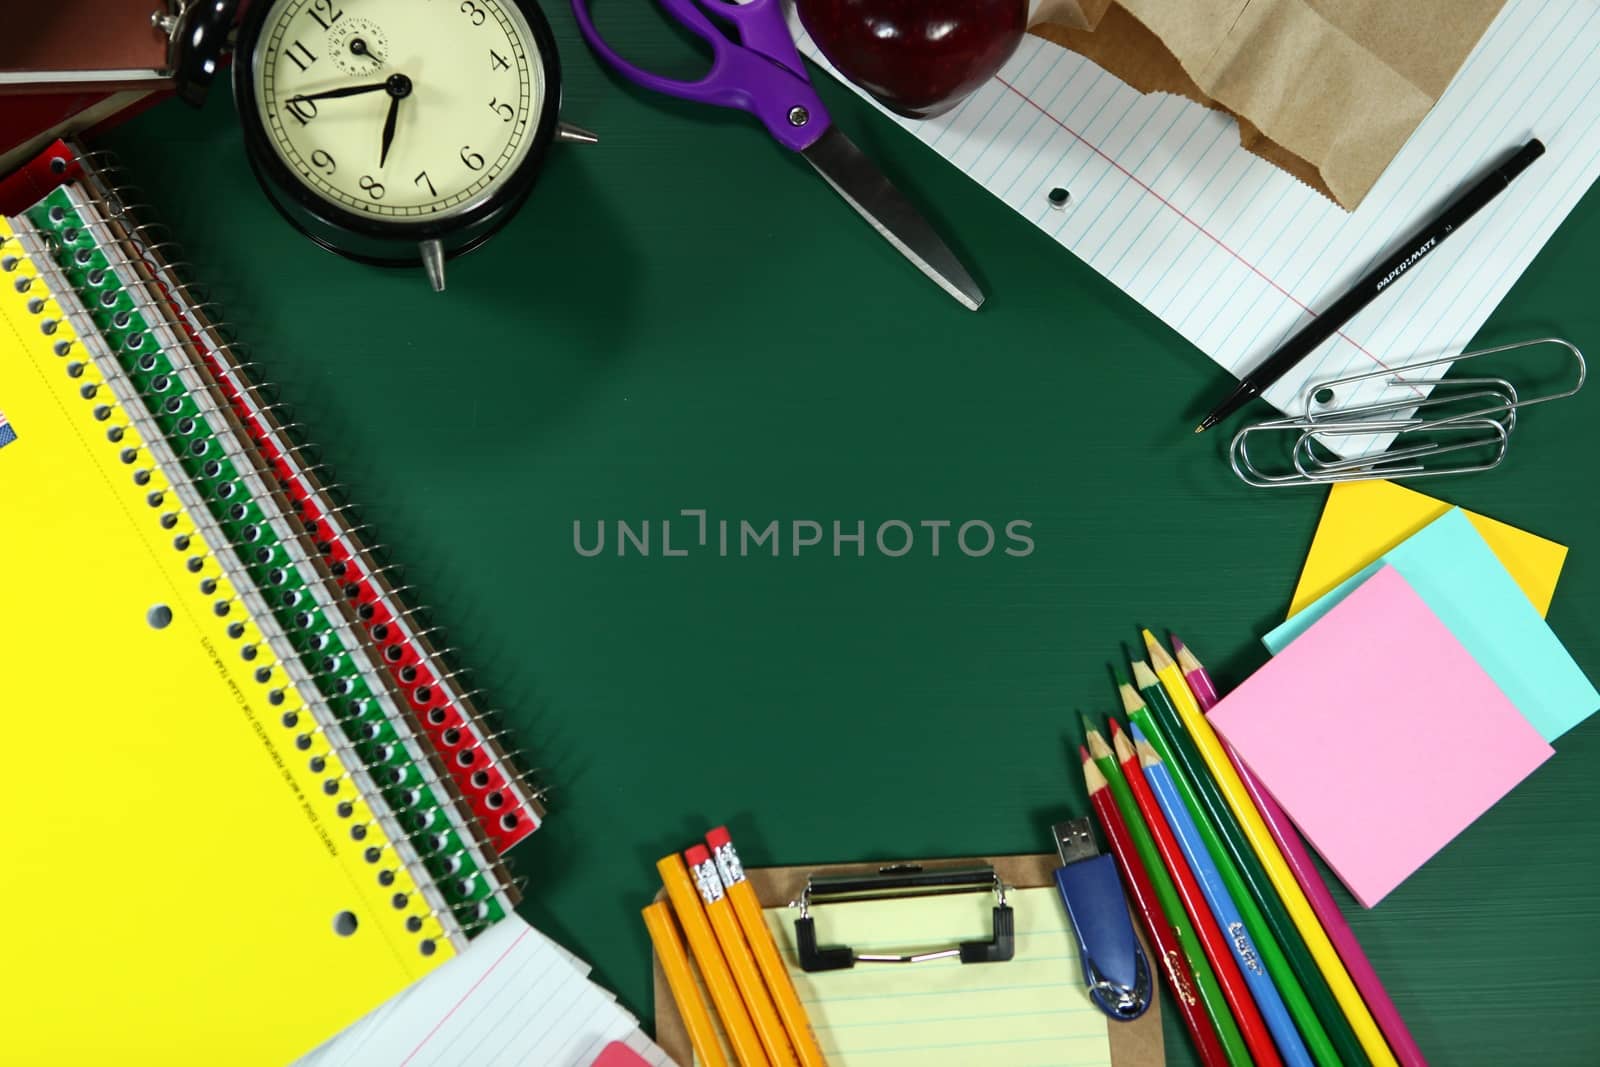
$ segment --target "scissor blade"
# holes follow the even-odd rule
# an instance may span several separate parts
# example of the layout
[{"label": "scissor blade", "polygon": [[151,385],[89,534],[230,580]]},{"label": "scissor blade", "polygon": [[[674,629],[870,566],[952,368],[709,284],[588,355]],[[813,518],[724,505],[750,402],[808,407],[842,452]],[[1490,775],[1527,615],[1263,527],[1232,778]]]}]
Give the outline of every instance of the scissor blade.
[{"label": "scissor blade", "polygon": [[885,176],[837,127],[831,127],[817,142],[800,152],[815,169],[876,230],[933,281],[970,310],[977,310],[986,298],[963,266],[917,209],[897,191]]}]

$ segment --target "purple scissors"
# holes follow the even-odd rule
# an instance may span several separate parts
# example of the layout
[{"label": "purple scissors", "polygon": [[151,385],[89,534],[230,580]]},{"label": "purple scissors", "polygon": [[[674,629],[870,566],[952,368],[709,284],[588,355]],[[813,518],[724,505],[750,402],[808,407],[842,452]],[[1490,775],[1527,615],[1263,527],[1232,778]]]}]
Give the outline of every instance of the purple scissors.
[{"label": "purple scissors", "polygon": [[[967,308],[976,310],[985,297],[964,267],[917,210],[834,124],[814,89],[786,23],[779,0],[752,0],[744,4],[723,0],[658,0],[662,7],[680,23],[707,41],[714,55],[709,72],[699,81],[684,81],[661,76],[632,65],[608,45],[593,25],[588,0],[571,0],[576,20],[589,45],[622,75],[644,88],[689,100],[748,111],[757,117],[781,145],[802,155],[833,188],[884,237],[927,276]],[[737,44],[707,16],[715,15],[738,32]]]}]

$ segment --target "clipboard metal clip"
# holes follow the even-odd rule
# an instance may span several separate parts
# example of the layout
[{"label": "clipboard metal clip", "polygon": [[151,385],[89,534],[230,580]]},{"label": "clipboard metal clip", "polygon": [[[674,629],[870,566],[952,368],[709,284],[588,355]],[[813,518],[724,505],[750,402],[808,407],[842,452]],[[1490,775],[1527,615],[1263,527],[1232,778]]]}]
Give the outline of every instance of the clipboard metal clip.
[{"label": "clipboard metal clip", "polygon": [[[896,864],[865,872],[830,876],[810,876],[798,902],[799,916],[795,921],[797,955],[802,969],[809,973],[851,968],[857,963],[908,964],[956,957],[963,963],[1003,962],[1014,957],[1014,914],[1006,899],[1006,888],[992,866],[926,869],[918,864]],[[858,953],[849,946],[818,946],[812,908],[828,904],[966,893],[994,892],[992,934],[988,941],[963,941],[944,947],[904,953]]]}]

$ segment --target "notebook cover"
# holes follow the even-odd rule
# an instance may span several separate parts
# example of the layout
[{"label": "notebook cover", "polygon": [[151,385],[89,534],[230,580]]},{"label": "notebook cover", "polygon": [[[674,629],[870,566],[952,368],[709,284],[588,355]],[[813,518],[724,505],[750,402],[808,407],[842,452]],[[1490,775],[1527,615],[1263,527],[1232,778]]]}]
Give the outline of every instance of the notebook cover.
[{"label": "notebook cover", "polygon": [[[426,910],[404,867],[385,888],[337,826],[324,782],[343,773],[337,752],[314,774],[254,672],[276,664],[226,575],[208,595],[184,564],[204,543],[141,438],[25,256],[0,283],[0,405],[14,438],[0,447],[0,471],[9,520],[0,529],[0,670],[8,679],[8,709],[25,709],[39,743],[6,745],[0,800],[12,814],[0,873],[0,903],[13,918],[0,992],[9,1017],[30,1023],[8,1028],[7,1055],[21,1062],[282,1063],[309,1049],[453,955],[442,937],[428,956],[419,945],[438,925],[408,934],[404,920]],[[18,239],[0,222],[0,269],[20,252]],[[272,682],[291,709],[301,697],[278,673]],[[355,932],[340,937],[334,925],[348,911]],[[376,823],[364,844],[388,845]],[[152,609],[171,612],[165,626],[152,625]],[[236,649],[257,645],[257,658],[247,663]],[[241,640],[226,635],[230,622],[246,626]],[[347,789],[359,821],[371,815]],[[174,551],[177,536],[189,537],[188,551]],[[24,293],[13,282],[32,277]]]},{"label": "notebook cover", "polygon": [[[151,14],[168,6],[160,0],[50,0],[30,6],[25,17],[8,19],[0,34],[0,73],[23,75],[17,82],[29,86],[75,81],[73,76],[118,70],[152,77],[167,64],[168,37],[152,25]],[[18,89],[20,84],[0,84],[0,93]]]},{"label": "notebook cover", "polygon": [[[1108,1023],[1112,1061],[1115,1067],[1160,1067],[1165,1061],[1161,1000],[1158,993],[1146,1014],[1131,1022]],[[856,863],[762,868],[746,868],[745,872],[763,908],[782,906],[797,899],[810,875],[862,869],[874,865]],[[992,864],[1005,884],[1024,889],[1051,885],[1059,859],[1049,853],[992,857],[912,861],[936,865]],[[656,1043],[682,1065],[694,1064],[689,1039],[658,960],[652,960]],[[1143,932],[1135,927],[1149,957],[1154,960]],[[658,893],[657,899],[664,899],[664,893]]]}]

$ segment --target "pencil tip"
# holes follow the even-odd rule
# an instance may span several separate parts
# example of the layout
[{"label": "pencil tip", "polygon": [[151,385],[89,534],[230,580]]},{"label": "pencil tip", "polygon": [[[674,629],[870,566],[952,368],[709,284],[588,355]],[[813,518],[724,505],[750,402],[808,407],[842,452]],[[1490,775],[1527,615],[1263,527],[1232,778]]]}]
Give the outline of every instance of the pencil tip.
[{"label": "pencil tip", "polygon": [[1087,747],[1081,744],[1078,748],[1079,754],[1082,761],[1087,764],[1092,762],[1091,756]]},{"label": "pencil tip", "polygon": [[1169,632],[1169,636],[1175,652],[1183,650],[1186,646],[1178,635]]},{"label": "pencil tip", "polygon": [[1109,729],[1114,738],[1121,733],[1121,727],[1119,722],[1114,715],[1108,718]]}]

